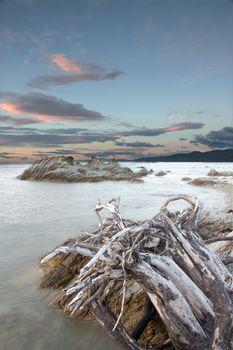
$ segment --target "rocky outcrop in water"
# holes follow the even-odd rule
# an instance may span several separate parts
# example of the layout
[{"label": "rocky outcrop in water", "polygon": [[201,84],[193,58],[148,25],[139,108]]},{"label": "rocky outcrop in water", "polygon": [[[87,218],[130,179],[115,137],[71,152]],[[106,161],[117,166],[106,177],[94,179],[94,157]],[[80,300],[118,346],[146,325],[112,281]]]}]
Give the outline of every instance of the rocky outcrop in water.
[{"label": "rocky outcrop in water", "polygon": [[192,181],[192,178],[188,177],[184,177],[180,180],[185,181]]},{"label": "rocky outcrop in water", "polygon": [[211,169],[208,173],[207,175],[210,176],[232,176],[233,178],[233,172],[227,171],[218,171],[214,169]]},{"label": "rocky outcrop in water", "polygon": [[196,178],[194,179],[189,182],[188,183],[192,185],[199,186],[211,186],[216,185],[217,182],[211,179],[207,178]]},{"label": "rocky outcrop in water", "polygon": [[155,176],[163,176],[167,175],[167,173],[163,171],[160,171],[156,173]]},{"label": "rocky outcrop in water", "polygon": [[95,157],[93,157],[84,165],[74,161],[73,157],[69,156],[57,156],[55,157],[47,157],[36,161],[17,178],[23,180],[45,181],[56,182],[65,182],[69,183],[76,182],[96,182],[108,180],[119,181],[138,181],[150,172],[145,169],[141,170],[135,174],[129,167],[123,167],[114,159],[112,159],[106,163]]}]

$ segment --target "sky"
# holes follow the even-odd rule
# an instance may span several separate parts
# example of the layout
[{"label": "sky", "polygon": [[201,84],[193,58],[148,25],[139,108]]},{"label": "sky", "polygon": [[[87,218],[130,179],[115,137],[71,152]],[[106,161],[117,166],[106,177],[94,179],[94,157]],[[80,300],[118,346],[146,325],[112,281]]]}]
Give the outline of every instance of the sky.
[{"label": "sky", "polygon": [[73,155],[75,159],[83,160],[93,155],[105,158],[130,159],[184,152],[233,148],[233,0],[45,0],[0,0],[0,162],[29,162],[45,156],[60,155]]}]

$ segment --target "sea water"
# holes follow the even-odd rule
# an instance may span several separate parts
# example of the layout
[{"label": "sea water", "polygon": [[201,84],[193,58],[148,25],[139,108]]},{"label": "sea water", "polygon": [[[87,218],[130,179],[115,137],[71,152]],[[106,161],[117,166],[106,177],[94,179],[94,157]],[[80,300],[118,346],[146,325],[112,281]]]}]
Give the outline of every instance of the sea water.
[{"label": "sea water", "polygon": [[153,174],[146,176],[143,183],[111,182],[62,184],[41,182],[21,181],[15,178],[29,165],[0,165],[0,350],[85,350],[90,349],[97,350],[108,349],[115,350],[120,348],[92,322],[81,321],[67,318],[55,310],[49,308],[48,304],[54,294],[51,290],[42,290],[38,288],[41,273],[38,268],[38,263],[41,257],[68,238],[73,237],[81,230],[93,231],[98,224],[98,218],[94,212],[96,200],[108,201],[113,197],[120,196],[121,200],[120,210],[123,218],[142,219],[148,219],[158,212],[159,208],[168,197],[182,193],[193,195],[203,204],[205,209],[210,210],[214,213],[224,208],[226,194],[210,188],[192,186],[181,180],[185,176],[193,178],[205,176],[210,169],[233,171],[233,163],[128,163],[122,164],[136,170],[141,166],[158,171],[169,171],[164,177],[158,177]]}]

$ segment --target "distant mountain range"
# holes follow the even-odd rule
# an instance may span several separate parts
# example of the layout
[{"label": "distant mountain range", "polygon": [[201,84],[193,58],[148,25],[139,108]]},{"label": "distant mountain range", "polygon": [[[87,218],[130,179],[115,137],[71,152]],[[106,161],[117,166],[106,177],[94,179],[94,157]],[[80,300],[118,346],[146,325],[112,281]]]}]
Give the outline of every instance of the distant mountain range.
[{"label": "distant mountain range", "polygon": [[143,157],[143,158],[136,159],[133,161],[146,162],[233,162],[233,149],[226,149],[224,150],[214,150],[206,152],[192,151],[194,152],[188,153],[180,153],[164,156]]}]

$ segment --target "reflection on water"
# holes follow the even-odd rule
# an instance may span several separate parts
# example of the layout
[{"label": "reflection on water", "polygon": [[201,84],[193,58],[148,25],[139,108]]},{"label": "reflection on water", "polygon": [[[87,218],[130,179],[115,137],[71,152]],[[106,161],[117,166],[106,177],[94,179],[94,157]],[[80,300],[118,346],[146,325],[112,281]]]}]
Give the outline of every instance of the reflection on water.
[{"label": "reflection on water", "polygon": [[[207,166],[223,170],[233,170],[231,164],[224,163],[220,165],[187,163],[182,164],[174,163],[145,164],[146,168],[153,168],[157,171],[164,170],[171,170],[166,176],[159,178],[152,174],[145,178],[145,182],[136,184],[123,182],[119,183],[105,182],[93,184],[58,184],[27,182],[22,182],[15,179],[16,175],[23,171],[24,166],[0,166],[0,301],[0,350],[49,350],[77,349],[82,350],[91,349],[96,350],[106,348],[114,350],[120,348],[92,323],[67,318],[48,307],[48,303],[51,298],[51,291],[41,290],[37,287],[40,275],[37,265],[40,256],[44,254],[65,239],[75,235],[79,230],[92,230],[97,223],[94,207],[97,199],[107,200],[115,196],[121,196],[121,212],[124,217],[145,219],[153,216],[167,197],[180,193],[185,193],[196,195],[209,208],[224,206],[224,195],[218,191],[191,186],[180,180],[184,176],[196,177],[205,175],[208,170]],[[131,167],[135,168],[140,165],[132,162]]]}]

